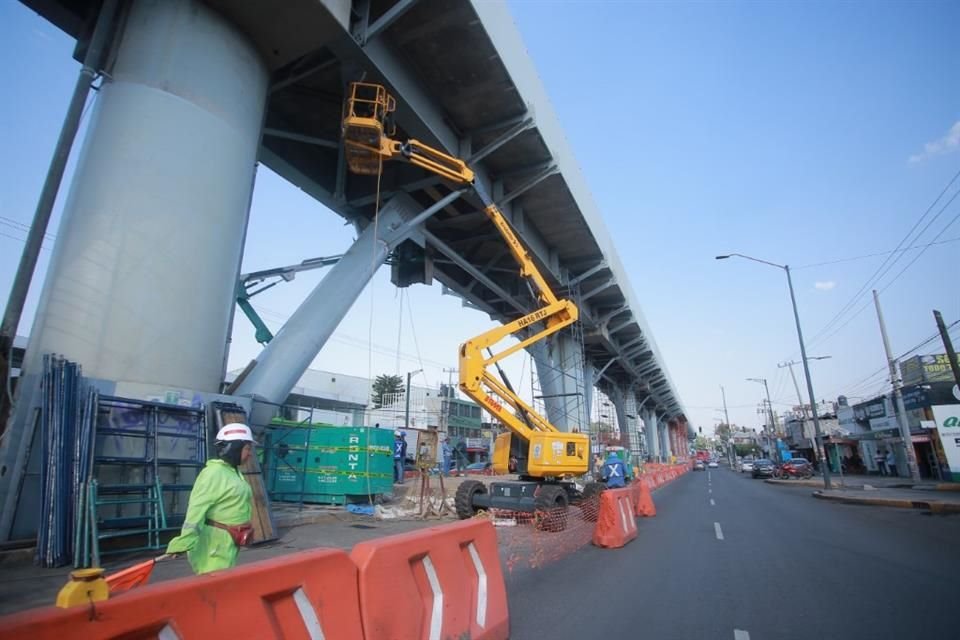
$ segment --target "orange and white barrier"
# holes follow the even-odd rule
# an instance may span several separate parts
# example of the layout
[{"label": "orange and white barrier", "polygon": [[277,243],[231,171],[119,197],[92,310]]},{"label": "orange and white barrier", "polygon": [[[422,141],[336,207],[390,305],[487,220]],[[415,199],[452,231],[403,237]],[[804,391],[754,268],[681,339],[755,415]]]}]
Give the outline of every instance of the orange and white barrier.
[{"label": "orange and white barrier", "polygon": [[343,550],[319,549],[254,563],[225,571],[162,582],[138,588],[110,600],[67,609],[52,607],[39,608],[0,618],[0,638],[40,640],[139,638],[161,638],[165,640],[190,640],[196,638],[227,638],[356,640],[363,637],[357,591],[357,568]]},{"label": "orange and white barrier", "polygon": [[593,545],[608,548],[617,548],[622,547],[632,540],[637,537],[636,515],[634,509],[633,488],[629,487],[618,489],[608,489],[601,494],[599,516],[593,533]]},{"label": "orange and white barrier", "polygon": [[365,542],[355,546],[350,555],[358,568],[359,601],[365,639],[445,640],[449,638],[468,638],[472,640],[505,639],[510,635],[506,590],[499,558],[495,530],[489,520],[466,520],[459,522]]}]

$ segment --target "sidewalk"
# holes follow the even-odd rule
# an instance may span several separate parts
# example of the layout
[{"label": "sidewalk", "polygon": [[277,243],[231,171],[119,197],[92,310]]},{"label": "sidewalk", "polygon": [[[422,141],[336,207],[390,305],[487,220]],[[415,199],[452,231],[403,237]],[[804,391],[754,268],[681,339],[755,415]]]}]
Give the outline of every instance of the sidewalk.
[{"label": "sidewalk", "polygon": [[767,484],[801,486],[820,489],[812,494],[816,498],[850,504],[917,509],[922,509],[934,513],[960,513],[960,485],[952,483],[937,483],[931,482],[914,485],[905,478],[872,476],[844,476],[841,483],[839,476],[834,475],[831,479],[833,490],[823,490],[823,480],[817,477],[807,480],[782,480],[770,479],[766,480]]}]

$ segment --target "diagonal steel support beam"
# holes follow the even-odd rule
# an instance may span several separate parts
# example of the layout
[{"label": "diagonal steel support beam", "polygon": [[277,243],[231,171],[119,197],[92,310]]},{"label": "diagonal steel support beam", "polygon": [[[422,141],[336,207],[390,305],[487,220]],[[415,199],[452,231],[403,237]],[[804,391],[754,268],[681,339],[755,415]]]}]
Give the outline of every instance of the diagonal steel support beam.
[{"label": "diagonal steel support beam", "polygon": [[502,197],[497,204],[501,208],[527,191],[531,189],[547,178],[559,172],[559,168],[555,164],[551,164],[547,169],[540,172],[517,188]]},{"label": "diagonal steel support beam", "polygon": [[605,377],[604,374],[609,367],[618,359],[616,358],[611,358],[595,375],[595,377]]},{"label": "diagonal steel support beam", "polygon": [[609,334],[613,334],[629,326],[635,322],[632,316],[626,320],[619,323],[611,327],[607,330]]},{"label": "diagonal steel support beam", "polygon": [[528,309],[515,300],[512,296],[495,282],[466,260],[456,251],[427,230],[423,230],[422,233],[426,241],[442,253],[461,268],[507,302],[519,312],[524,315],[528,313]]},{"label": "diagonal steel support beam", "polygon": [[533,127],[534,123],[534,119],[528,117],[513,126],[478,151],[472,154],[466,162],[470,164],[478,162],[497,150],[523,132]]},{"label": "diagonal steel support beam", "polygon": [[388,241],[392,241],[392,238],[406,236],[419,227],[422,223],[457,199],[464,193],[465,189],[452,192],[429,207],[393,231],[392,235],[388,236]]},{"label": "diagonal steel support beam", "polygon": [[579,297],[581,302],[585,301],[611,287],[615,285],[616,283],[615,279],[611,278],[605,282],[597,287],[596,287],[588,292],[584,293]]},{"label": "diagonal steel support beam", "polygon": [[323,147],[335,149],[339,149],[339,142],[311,136],[270,128],[263,128],[263,134],[267,136],[296,141]]},{"label": "diagonal steel support beam", "polygon": [[570,287],[577,285],[582,281],[594,275],[599,272],[608,268],[608,263],[604,260],[602,260],[586,271],[572,278],[567,282],[567,286]]},{"label": "diagonal steel support beam", "polygon": [[[506,249],[501,248],[494,252],[494,255],[481,268],[481,272],[486,272],[495,264],[507,253]],[[465,292],[470,293],[479,281],[475,280],[466,287]]]},{"label": "diagonal steel support beam", "polygon": [[620,353],[624,353],[631,347],[640,343],[644,341],[644,336],[640,336],[618,346]]},{"label": "diagonal steel support beam", "polygon": [[596,321],[598,325],[603,325],[610,321],[614,317],[620,314],[629,310],[629,305],[625,304],[621,306],[599,317],[598,317]]},{"label": "diagonal steel support beam", "polygon": [[287,77],[274,83],[269,89],[269,93],[274,93],[305,79],[312,75],[339,63],[339,60],[335,57],[330,57],[316,64],[310,66],[300,71],[296,71]]},{"label": "diagonal steel support beam", "polygon": [[[387,191],[382,191],[380,195],[381,200],[385,201],[398,193],[410,193],[442,184],[442,180],[435,176],[430,176],[425,178],[407,183],[400,186],[399,188]],[[370,195],[357,198],[350,201],[350,206],[357,207],[367,206],[374,203],[377,198],[376,193]]]},{"label": "diagonal steel support beam", "polygon": [[390,26],[416,4],[418,0],[399,0],[395,4],[374,22],[367,27],[364,31],[355,33],[358,43],[362,46],[375,38],[382,32]]}]

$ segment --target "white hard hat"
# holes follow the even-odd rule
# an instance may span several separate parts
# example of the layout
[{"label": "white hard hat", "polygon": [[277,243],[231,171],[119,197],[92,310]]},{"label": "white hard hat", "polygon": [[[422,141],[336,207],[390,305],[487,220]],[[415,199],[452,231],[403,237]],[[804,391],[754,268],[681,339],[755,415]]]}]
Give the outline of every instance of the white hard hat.
[{"label": "white hard hat", "polygon": [[219,430],[216,436],[216,440],[221,442],[240,441],[254,442],[253,433],[247,425],[240,423],[234,423],[226,425]]},{"label": "white hard hat", "polygon": [[399,430],[395,430],[395,436],[402,436],[402,432]]}]

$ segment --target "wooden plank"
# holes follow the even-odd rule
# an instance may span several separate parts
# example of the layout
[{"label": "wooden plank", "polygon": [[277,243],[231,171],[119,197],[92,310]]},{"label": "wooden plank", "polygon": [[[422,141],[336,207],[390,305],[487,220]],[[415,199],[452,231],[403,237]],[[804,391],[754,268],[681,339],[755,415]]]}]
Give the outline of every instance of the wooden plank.
[{"label": "wooden plank", "polygon": [[[272,519],[270,502],[265,485],[258,457],[253,455],[239,468],[252,488],[253,497],[251,522],[254,528],[253,544],[256,544],[277,539],[276,528]],[[214,403],[214,410],[218,429],[228,424],[239,423],[247,424],[247,417],[244,411],[234,405],[218,406],[220,403]]]}]

